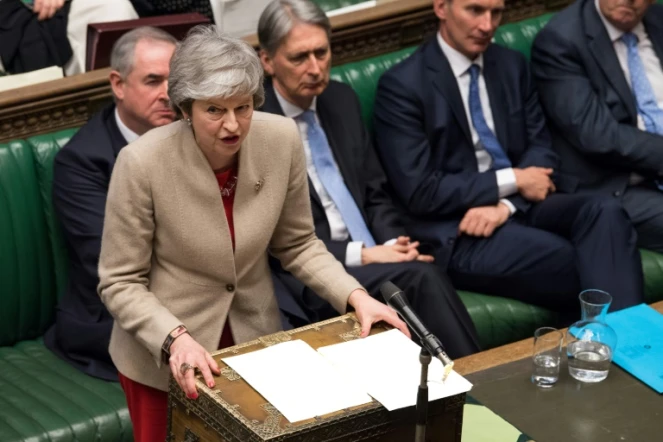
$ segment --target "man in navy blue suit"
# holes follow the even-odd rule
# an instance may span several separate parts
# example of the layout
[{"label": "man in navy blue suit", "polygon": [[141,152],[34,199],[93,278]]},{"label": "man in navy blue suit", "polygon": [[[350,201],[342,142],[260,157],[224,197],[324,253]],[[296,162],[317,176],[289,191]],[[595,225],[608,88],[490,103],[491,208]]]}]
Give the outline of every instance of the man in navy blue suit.
[{"label": "man in navy blue suit", "polygon": [[490,43],[505,8],[503,0],[434,0],[434,10],[440,21],[439,33],[407,59],[384,74],[379,83],[375,106],[376,145],[394,192],[411,215],[410,234],[436,245],[436,262],[447,269],[456,287],[505,296],[561,311],[576,310],[578,290],[593,288],[606,290],[613,295],[613,310],[640,303],[643,299],[642,273],[635,232],[622,208],[611,200],[593,196],[563,194],[573,190],[574,182],[558,173],[558,158],[551,147],[551,141],[525,58],[519,53]]},{"label": "man in navy blue suit", "polygon": [[176,40],[170,35],[156,28],[142,27],[123,35],[116,43],[112,51],[110,81],[115,101],[90,119],[57,154],[54,161],[53,190],[54,208],[62,226],[69,259],[68,285],[57,307],[54,325],[45,334],[45,343],[48,348],[75,367],[92,376],[108,380],[117,380],[117,372],[108,353],[108,348],[113,320],[97,293],[99,279],[97,271],[108,187],[115,160],[121,149],[152,128],[172,122],[175,116],[170,108],[167,93],[167,83],[170,59],[175,49]]},{"label": "man in navy blue suit", "polygon": [[533,72],[539,86],[542,105],[550,121],[553,139],[561,158],[561,171],[578,179],[580,190],[606,195],[623,205],[637,230],[639,246],[663,253],[663,194],[661,185],[663,172],[663,5],[654,5],[652,0],[580,0],[555,16],[537,36],[533,48]]}]

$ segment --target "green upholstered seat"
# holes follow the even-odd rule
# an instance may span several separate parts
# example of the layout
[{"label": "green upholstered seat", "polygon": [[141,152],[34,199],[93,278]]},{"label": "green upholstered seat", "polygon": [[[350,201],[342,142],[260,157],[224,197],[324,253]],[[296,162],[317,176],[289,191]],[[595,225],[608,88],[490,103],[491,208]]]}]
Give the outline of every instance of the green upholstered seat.
[{"label": "green upholstered seat", "polygon": [[44,346],[39,338],[52,323],[56,302],[66,283],[67,263],[59,225],[53,211],[51,199],[52,167],[54,155],[76,131],[68,130],[0,145],[0,392],[0,441],[5,442],[24,440],[39,441],[132,441],[131,425],[124,395],[119,384],[95,379],[81,373],[59,359]]},{"label": "green upholstered seat", "polygon": [[96,379],[81,373],[58,358],[38,341],[28,340],[11,347],[0,347],[0,390],[2,394],[0,401],[0,441],[7,442],[24,440],[37,441],[96,441],[117,442],[133,440],[130,420],[124,394],[119,384]]},{"label": "green upholstered seat", "polygon": [[321,9],[327,12],[345,7],[354,5],[365,1],[367,0],[313,0],[313,2],[319,5]]}]

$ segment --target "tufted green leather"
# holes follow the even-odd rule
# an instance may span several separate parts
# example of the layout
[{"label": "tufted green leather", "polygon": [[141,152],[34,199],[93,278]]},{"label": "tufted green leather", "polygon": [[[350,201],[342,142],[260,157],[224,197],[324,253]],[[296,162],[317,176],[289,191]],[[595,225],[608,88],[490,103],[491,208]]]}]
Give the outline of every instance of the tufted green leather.
[{"label": "tufted green leather", "polygon": [[66,286],[68,270],[68,259],[60,224],[54,212],[51,192],[53,176],[53,162],[56,152],[65,145],[78,129],[69,129],[52,134],[36,136],[27,140],[33,152],[41,202],[45,216],[46,226],[48,231],[56,281],[56,292],[58,299],[64,291]]},{"label": "tufted green leather", "polygon": [[53,263],[49,245],[48,234],[41,205],[32,151],[24,141],[15,141],[0,146],[0,346],[11,345],[19,341],[39,337],[51,323],[55,307]]},{"label": "tufted green leather", "polygon": [[531,46],[537,33],[542,29],[554,14],[550,13],[518,22],[510,23],[500,26],[494,36],[494,42],[498,44],[522,52],[528,59],[530,58]]},{"label": "tufted green leather", "polygon": [[350,85],[358,95],[362,110],[362,118],[369,129],[372,128],[372,118],[375,94],[377,89],[378,81],[381,75],[392,66],[403,60],[413,52],[416,47],[410,47],[398,51],[364,60],[345,64],[331,69],[331,76],[333,79]]},{"label": "tufted green leather", "polygon": [[349,6],[364,2],[365,0],[313,0],[314,3],[318,4],[318,6],[326,12],[342,8],[343,7]]},{"label": "tufted green leather", "polygon": [[534,330],[542,325],[553,325],[557,323],[557,314],[542,308],[505,298],[462,291],[459,292],[460,297],[468,311],[476,327],[480,342],[484,349],[491,348],[532,336]]},{"label": "tufted green leather", "polygon": [[24,440],[37,441],[95,441],[119,442],[132,440],[131,425],[124,395],[119,384],[96,379],[83,374],[62,361],[37,341],[23,341],[15,347],[0,347],[0,390],[2,394],[0,401],[0,441],[7,442]]},{"label": "tufted green leather", "polygon": [[51,202],[52,167],[54,155],[76,131],[64,131],[0,145],[0,392],[0,442],[25,440],[44,441],[128,441],[132,439],[131,426],[124,395],[119,385],[95,379],[81,373],[59,359],[39,342],[30,340],[39,337],[52,322],[57,296],[66,284],[67,263],[61,235]]}]

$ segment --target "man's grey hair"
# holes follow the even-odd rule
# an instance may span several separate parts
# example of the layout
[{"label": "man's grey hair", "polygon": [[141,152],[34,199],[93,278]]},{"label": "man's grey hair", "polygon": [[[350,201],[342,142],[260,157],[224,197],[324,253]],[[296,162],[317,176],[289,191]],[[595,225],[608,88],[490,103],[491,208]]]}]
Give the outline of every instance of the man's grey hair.
[{"label": "man's grey hair", "polygon": [[260,46],[264,50],[271,56],[276,52],[292,28],[298,23],[303,23],[318,26],[325,30],[329,40],[331,33],[331,25],[329,19],[321,8],[315,3],[309,0],[273,0],[265,9],[260,17],[258,25],[258,37]]},{"label": "man's grey hair", "polygon": [[179,43],[171,60],[168,87],[168,94],[176,112],[184,111],[190,114],[193,101],[200,99],[220,98],[225,99],[245,95],[252,96],[254,107],[258,109],[264,102],[263,68],[256,52],[248,43],[240,39],[219,34],[215,25],[199,25],[192,29],[184,40]]},{"label": "man's grey hair", "polygon": [[124,34],[117,40],[112,49],[110,63],[112,69],[119,72],[121,77],[124,78],[132,72],[134,66],[135,49],[138,42],[142,40],[148,40],[158,42],[163,42],[176,45],[177,41],[172,35],[158,28],[145,26],[134,29]]}]

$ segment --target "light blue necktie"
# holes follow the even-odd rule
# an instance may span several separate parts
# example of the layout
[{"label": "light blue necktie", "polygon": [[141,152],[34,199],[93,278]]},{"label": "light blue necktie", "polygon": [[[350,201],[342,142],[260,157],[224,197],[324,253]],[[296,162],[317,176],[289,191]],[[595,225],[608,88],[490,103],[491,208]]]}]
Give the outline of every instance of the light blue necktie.
[{"label": "light blue necktie", "polygon": [[480,67],[476,64],[472,64],[469,70],[471,79],[469,90],[469,106],[472,123],[479,137],[479,139],[485,149],[491,156],[493,160],[492,169],[497,170],[513,167],[510,161],[495,135],[489,127],[486,122],[482,108],[479,92],[478,78],[480,71]]},{"label": "light blue necktie", "polygon": [[632,90],[636,100],[638,112],[642,117],[644,122],[646,131],[658,134],[663,136],[663,112],[658,106],[655,94],[651,85],[646,75],[646,71],[638,52],[638,37],[632,33],[628,32],[621,37],[627,48],[627,60],[631,83]]},{"label": "light blue necktie", "polygon": [[372,247],[376,245],[372,236],[357,205],[344,182],[342,177],[334,162],[333,155],[324,131],[318,123],[312,110],[307,110],[296,118],[305,122],[307,126],[307,136],[313,162],[320,180],[339,211],[353,241],[362,241],[366,247]]}]

